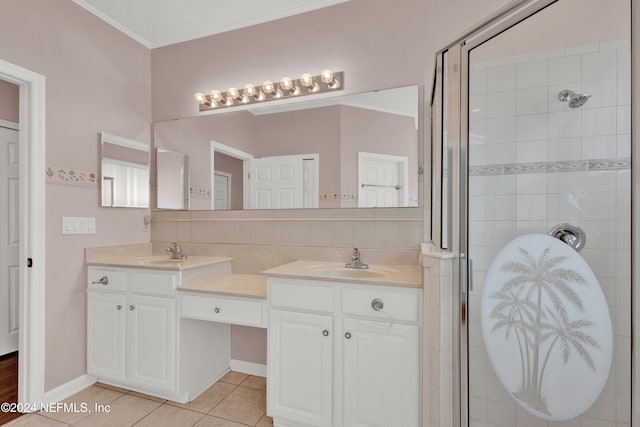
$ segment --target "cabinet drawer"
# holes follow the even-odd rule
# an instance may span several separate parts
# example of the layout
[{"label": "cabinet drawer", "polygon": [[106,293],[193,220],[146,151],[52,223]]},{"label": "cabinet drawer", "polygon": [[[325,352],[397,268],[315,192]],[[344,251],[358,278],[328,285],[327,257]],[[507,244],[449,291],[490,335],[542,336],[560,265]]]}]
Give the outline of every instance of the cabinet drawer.
[{"label": "cabinet drawer", "polygon": [[[88,288],[92,290],[107,291],[125,291],[126,285],[125,272],[120,270],[105,268],[97,268],[89,267],[87,276],[88,282]],[[104,283],[100,283],[101,280]]]},{"label": "cabinet drawer", "polygon": [[149,294],[170,295],[174,294],[178,281],[178,274],[171,272],[142,272],[136,271],[130,273],[130,288],[132,292]]},{"label": "cabinet drawer", "polygon": [[262,305],[261,301],[255,301],[196,295],[185,294],[182,298],[182,317],[219,322],[223,323],[238,324],[261,327],[262,322]]},{"label": "cabinet drawer", "polygon": [[308,285],[297,283],[270,282],[268,288],[270,304],[275,307],[290,308],[298,310],[306,310],[328,312],[332,312],[334,307],[334,288],[320,285]]},{"label": "cabinet drawer", "polygon": [[374,310],[372,306],[372,300],[377,299],[382,300],[383,306],[383,311],[389,314],[395,321],[418,322],[419,316],[419,296],[415,294],[373,289],[343,289],[343,313],[359,316],[364,316],[378,320],[387,321],[388,317],[382,312]]}]

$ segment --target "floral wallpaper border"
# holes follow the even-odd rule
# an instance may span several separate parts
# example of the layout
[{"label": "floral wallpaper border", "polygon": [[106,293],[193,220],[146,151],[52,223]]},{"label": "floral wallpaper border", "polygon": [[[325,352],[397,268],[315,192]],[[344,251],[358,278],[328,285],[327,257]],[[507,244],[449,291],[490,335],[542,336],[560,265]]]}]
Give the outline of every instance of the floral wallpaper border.
[{"label": "floral wallpaper border", "polygon": [[98,174],[96,172],[73,168],[69,168],[52,165],[48,165],[45,171],[47,185],[48,184],[64,185],[91,188],[98,188],[99,180]]},{"label": "floral wallpaper border", "polygon": [[203,199],[210,200],[211,198],[211,193],[210,189],[201,187],[191,186],[190,189],[190,194],[191,198],[196,199]]}]

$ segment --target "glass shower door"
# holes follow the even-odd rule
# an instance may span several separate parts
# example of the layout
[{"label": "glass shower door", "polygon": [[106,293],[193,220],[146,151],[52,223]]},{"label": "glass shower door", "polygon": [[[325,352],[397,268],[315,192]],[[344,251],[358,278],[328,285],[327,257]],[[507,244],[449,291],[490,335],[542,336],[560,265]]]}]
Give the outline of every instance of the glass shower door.
[{"label": "glass shower door", "polygon": [[[461,241],[470,261],[468,282],[466,354],[468,390],[463,390],[470,426],[522,427],[543,426],[630,426],[631,400],[631,321],[630,210],[631,134],[630,1],[622,0],[608,2],[562,0],[551,5],[484,41],[471,41],[463,51],[462,63],[468,73],[468,90],[463,90],[463,109],[467,105],[468,131],[465,138],[468,155],[466,209],[462,203],[461,220],[469,226]],[[579,252],[565,244],[585,237]],[[566,383],[590,377],[577,391]],[[557,225],[562,232],[546,237]]]}]

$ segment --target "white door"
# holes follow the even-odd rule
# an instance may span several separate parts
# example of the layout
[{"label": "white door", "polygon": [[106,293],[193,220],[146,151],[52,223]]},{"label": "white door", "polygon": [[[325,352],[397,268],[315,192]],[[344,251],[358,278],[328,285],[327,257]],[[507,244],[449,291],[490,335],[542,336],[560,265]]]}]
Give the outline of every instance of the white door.
[{"label": "white door", "polygon": [[214,189],[213,193],[214,207],[213,205],[214,210],[227,210],[231,209],[231,202],[230,198],[231,194],[231,175],[223,172],[216,171],[214,174]]},{"label": "white door", "polygon": [[395,324],[385,330],[365,325],[352,318],[344,318],[344,426],[357,427],[419,427],[420,405],[419,328],[415,326]]},{"label": "white door", "polygon": [[333,321],[332,316],[272,310],[268,332],[268,359],[269,415],[273,417],[281,417],[296,421],[308,426],[327,427],[332,426],[332,359]]},{"label": "white door", "polygon": [[275,156],[250,160],[250,209],[286,209],[303,207],[303,156],[297,155],[289,156]]},{"label": "white door", "polygon": [[87,369],[89,374],[116,381],[125,381],[125,367],[126,355],[125,351],[126,339],[125,321],[126,317],[125,295],[112,293],[88,292],[87,321]]},{"label": "white door", "polygon": [[19,151],[18,131],[0,127],[0,356],[18,350],[19,267]]},{"label": "white door", "polygon": [[175,388],[176,356],[176,331],[176,303],[174,298],[157,297],[132,294],[127,309],[129,315],[127,348],[129,361],[128,368],[128,382],[134,385],[166,392],[173,392]]},{"label": "white door", "polygon": [[408,205],[408,190],[407,186],[408,176],[407,170],[408,166],[408,157],[358,152],[358,207],[399,207]]}]

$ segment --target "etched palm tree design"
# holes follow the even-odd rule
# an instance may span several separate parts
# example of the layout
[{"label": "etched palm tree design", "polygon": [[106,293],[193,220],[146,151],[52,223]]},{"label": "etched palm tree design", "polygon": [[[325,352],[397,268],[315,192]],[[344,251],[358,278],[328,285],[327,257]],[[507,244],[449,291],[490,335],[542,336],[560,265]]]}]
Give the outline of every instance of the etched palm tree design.
[{"label": "etched palm tree design", "polygon": [[595,371],[595,366],[586,346],[599,349],[598,343],[588,334],[583,331],[595,325],[591,322],[583,319],[570,320],[567,310],[568,304],[583,313],[583,303],[579,295],[574,289],[574,285],[585,285],[586,281],[581,274],[573,270],[562,267],[562,263],[566,260],[566,256],[552,256],[551,248],[547,247],[537,259],[521,247],[517,249],[521,260],[504,263],[501,270],[515,274],[501,286],[499,291],[493,293],[489,296],[499,301],[488,317],[496,320],[491,331],[505,330],[505,340],[509,340],[511,333],[515,335],[521,361],[521,380],[517,390],[511,392],[515,397],[539,412],[551,415],[542,388],[545,373],[550,356],[557,348],[560,352],[562,361],[567,364],[571,356],[571,348],[575,349],[588,366]]}]

